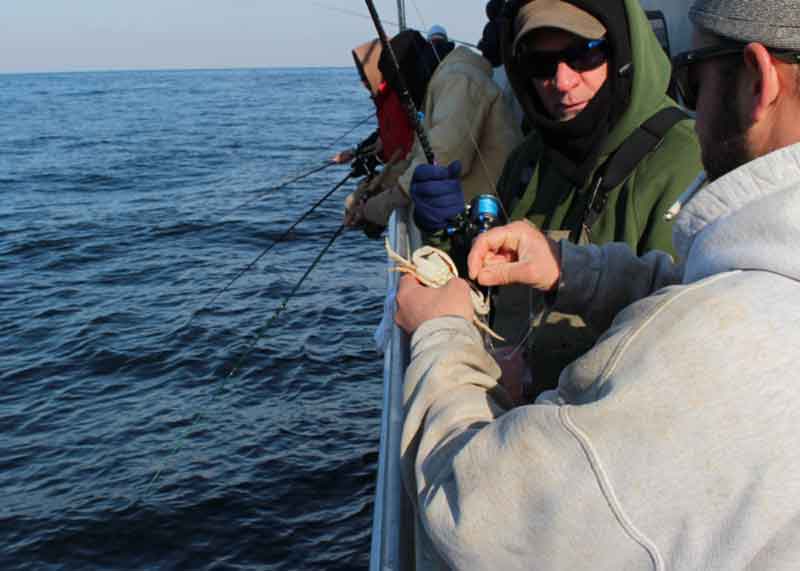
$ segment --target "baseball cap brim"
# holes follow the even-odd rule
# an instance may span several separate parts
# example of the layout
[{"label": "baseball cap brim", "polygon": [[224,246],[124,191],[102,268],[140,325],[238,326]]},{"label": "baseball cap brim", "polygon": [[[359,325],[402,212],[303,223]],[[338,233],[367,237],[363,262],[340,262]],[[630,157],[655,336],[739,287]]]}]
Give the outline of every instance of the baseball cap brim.
[{"label": "baseball cap brim", "polygon": [[607,31],[604,25],[596,18],[587,12],[570,3],[560,0],[534,0],[520,8],[515,23],[516,32],[512,50],[515,53],[521,39],[526,35],[534,30],[545,28],[554,28],[561,29],[588,39],[598,39],[604,37]]}]

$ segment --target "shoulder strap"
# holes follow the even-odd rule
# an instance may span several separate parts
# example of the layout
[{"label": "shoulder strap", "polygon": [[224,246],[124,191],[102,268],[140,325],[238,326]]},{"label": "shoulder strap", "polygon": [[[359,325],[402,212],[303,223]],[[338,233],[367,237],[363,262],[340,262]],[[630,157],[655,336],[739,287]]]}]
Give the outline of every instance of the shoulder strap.
[{"label": "shoulder strap", "polygon": [[[520,208],[512,208],[515,199],[522,198],[532,179],[531,174],[535,171],[534,167],[542,150],[542,141],[535,133],[531,133],[511,153],[505,163],[497,188],[498,195],[508,216],[513,220],[512,210],[517,212]],[[529,208],[532,203],[532,198],[529,204],[524,208]]]},{"label": "shoulder strap", "polygon": [[591,199],[588,204],[584,218],[583,226],[589,229],[596,223],[606,206],[609,193],[621,184],[631,175],[638,165],[646,156],[660,145],[669,130],[680,121],[690,118],[685,111],[677,107],[671,106],[661,110],[652,116],[631,134],[606,163],[605,168],[601,169],[601,174],[595,179]]}]

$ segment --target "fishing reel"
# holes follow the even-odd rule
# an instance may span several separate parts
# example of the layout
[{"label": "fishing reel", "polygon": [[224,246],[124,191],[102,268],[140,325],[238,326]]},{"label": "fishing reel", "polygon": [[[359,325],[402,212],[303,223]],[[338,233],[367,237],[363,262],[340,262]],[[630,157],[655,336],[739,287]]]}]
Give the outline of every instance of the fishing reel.
[{"label": "fishing reel", "polygon": [[460,214],[447,225],[446,234],[453,239],[461,239],[468,248],[480,234],[505,223],[502,206],[498,198],[490,194],[475,196],[466,208],[464,212]]},{"label": "fishing reel", "polygon": [[483,194],[472,199],[463,212],[450,221],[445,229],[445,234],[450,240],[450,250],[451,256],[461,276],[467,275],[467,258],[473,242],[481,234],[494,227],[506,224],[501,203],[495,195]]}]

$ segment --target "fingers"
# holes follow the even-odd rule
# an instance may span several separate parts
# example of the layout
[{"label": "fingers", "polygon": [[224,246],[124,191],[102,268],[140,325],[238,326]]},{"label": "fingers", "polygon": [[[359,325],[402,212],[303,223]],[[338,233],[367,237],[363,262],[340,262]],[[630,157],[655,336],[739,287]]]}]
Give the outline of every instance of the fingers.
[{"label": "fingers", "polygon": [[412,182],[422,182],[444,180],[448,178],[448,173],[447,169],[434,165],[426,164],[422,164],[417,166],[413,173]]},{"label": "fingers", "polygon": [[557,286],[560,275],[560,250],[558,245],[527,221],[519,221],[503,227],[495,228],[479,236],[475,242],[467,260],[470,278],[485,286],[507,285],[514,283],[520,283],[548,292]]},{"label": "fingers", "polygon": [[488,264],[514,261],[518,258],[519,238],[515,233],[515,224],[494,228],[480,235],[473,244],[468,257],[468,265],[469,275],[472,280],[476,279],[480,271]]},{"label": "fingers", "polygon": [[521,283],[527,283],[530,278],[530,268],[523,264],[515,262],[513,263],[502,263],[484,267],[480,270],[475,279],[480,285],[487,286],[500,286]]},{"label": "fingers", "polygon": [[437,165],[423,164],[416,167],[413,174],[413,182],[421,182],[445,180],[459,178],[462,170],[460,161],[455,160],[447,167]]},{"label": "fingers", "polygon": [[461,163],[459,160],[455,160],[447,167],[448,177],[453,179],[461,177],[462,167]]},{"label": "fingers", "polygon": [[397,312],[395,316],[396,323],[407,333],[412,333],[421,325],[429,320],[445,316],[457,316],[468,320],[472,319],[474,312],[471,299],[470,286],[466,281],[459,279],[453,279],[441,288],[432,288],[423,286],[411,274],[400,279],[397,296]]}]

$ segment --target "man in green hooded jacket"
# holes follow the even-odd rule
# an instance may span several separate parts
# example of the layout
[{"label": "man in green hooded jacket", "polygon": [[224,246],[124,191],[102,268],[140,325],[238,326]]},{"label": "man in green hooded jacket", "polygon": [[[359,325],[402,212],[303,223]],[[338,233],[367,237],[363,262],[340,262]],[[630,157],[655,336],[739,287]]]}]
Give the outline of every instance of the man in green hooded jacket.
[{"label": "man in green hooded jacket", "polygon": [[[525,141],[510,155],[496,189],[510,220],[526,219],[558,239],[568,236],[574,241],[600,244],[612,241],[624,241],[641,254],[651,250],[672,251],[670,224],[663,215],[702,170],[699,147],[690,118],[678,112],[676,102],[667,95],[671,76],[670,62],[637,0],[525,0],[507,2],[501,23],[506,72],[532,129]],[[601,332],[592,330],[577,318],[546,311],[543,300],[526,287],[502,288],[496,299],[493,328],[510,343],[495,355],[507,381],[521,367],[506,355],[520,355],[513,347],[525,347],[532,378],[528,398],[556,385],[561,369],[588,350]],[[412,189],[412,196],[423,194],[426,188]],[[415,200],[417,208],[427,206]]]}]

